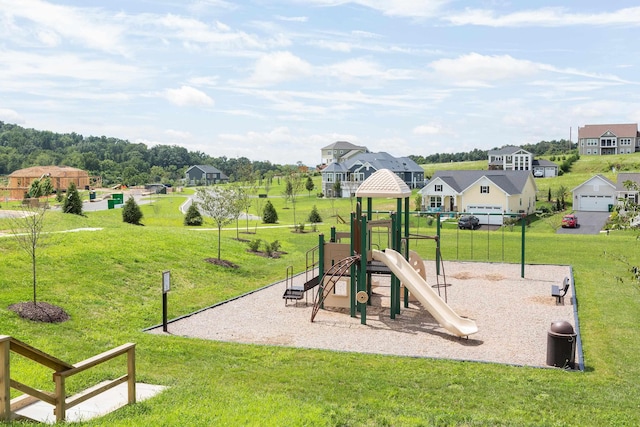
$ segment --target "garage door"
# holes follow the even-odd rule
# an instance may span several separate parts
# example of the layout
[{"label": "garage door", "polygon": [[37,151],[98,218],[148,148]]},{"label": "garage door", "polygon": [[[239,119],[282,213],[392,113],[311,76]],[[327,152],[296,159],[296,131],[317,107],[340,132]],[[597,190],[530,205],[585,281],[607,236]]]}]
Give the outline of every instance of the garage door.
[{"label": "garage door", "polygon": [[466,207],[466,212],[470,213],[478,217],[481,224],[503,225],[503,210],[501,206],[472,205]]},{"label": "garage door", "polygon": [[614,196],[596,195],[580,195],[579,206],[579,210],[590,211],[608,211],[610,204],[614,204]]}]

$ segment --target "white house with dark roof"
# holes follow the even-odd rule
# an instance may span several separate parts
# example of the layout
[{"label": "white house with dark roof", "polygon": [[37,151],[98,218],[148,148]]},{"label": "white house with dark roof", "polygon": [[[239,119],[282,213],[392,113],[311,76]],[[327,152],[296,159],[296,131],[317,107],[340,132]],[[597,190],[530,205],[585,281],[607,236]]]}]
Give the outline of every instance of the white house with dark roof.
[{"label": "white house with dark roof", "polygon": [[367,147],[354,145],[354,144],[344,141],[337,141],[321,149],[321,164],[325,165],[346,160],[360,153],[368,153],[369,151]]},{"label": "white house with dark roof", "polygon": [[637,124],[597,124],[595,125],[587,125],[578,128],[578,149],[580,155],[597,155],[620,154],[628,154],[640,151],[640,135]]},{"label": "white house with dark roof", "polygon": [[599,174],[590,178],[572,190],[572,195],[573,209],[577,211],[596,211],[607,212],[616,202],[616,184],[604,176]]},{"label": "white house with dark roof", "polygon": [[616,191],[616,197],[618,204],[623,205],[626,200],[636,204],[639,204],[640,182],[640,173],[621,172],[617,174]]},{"label": "white house with dark roof", "polygon": [[[332,162],[321,171],[322,179],[322,192],[328,197],[348,197],[356,192],[362,182],[375,172],[382,169],[389,169],[411,188],[420,188],[424,183],[424,169],[408,157],[394,157],[385,152],[371,153],[367,151],[358,153],[346,159],[342,158],[340,162]],[[341,194],[335,194],[335,184],[338,180],[340,182]]]},{"label": "white house with dark roof", "polygon": [[558,175],[558,165],[548,160],[535,160],[533,154],[520,147],[512,146],[508,146],[498,149],[488,151],[488,170],[531,170],[535,178],[550,177],[554,177]]},{"label": "white house with dark roof", "polygon": [[185,176],[187,185],[209,185],[228,181],[228,176],[218,169],[210,165],[194,165],[187,169]]},{"label": "white house with dark roof", "polygon": [[531,171],[519,170],[452,170],[450,171],[436,171],[427,184],[420,190],[423,202],[423,210],[430,212],[463,212],[477,215],[482,224],[503,224],[503,214],[510,214],[527,215],[535,212],[537,187]]}]

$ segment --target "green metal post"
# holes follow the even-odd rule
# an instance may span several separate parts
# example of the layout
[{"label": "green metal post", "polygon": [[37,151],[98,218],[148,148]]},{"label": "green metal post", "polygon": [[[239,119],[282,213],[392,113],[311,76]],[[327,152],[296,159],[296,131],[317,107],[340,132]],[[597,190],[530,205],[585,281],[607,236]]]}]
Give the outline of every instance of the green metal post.
[{"label": "green metal post", "polygon": [[[438,239],[438,242],[440,242],[441,227],[440,220],[440,213],[436,213],[436,235]],[[436,274],[440,276],[440,251],[436,251]]]},{"label": "green metal post", "polygon": [[[323,294],[323,290],[324,284],[322,281],[324,274],[325,270],[324,261],[324,254],[325,250],[324,245],[324,234],[319,234],[318,252],[319,256],[318,263],[319,272],[318,270],[319,278],[319,287],[318,291],[321,296]],[[322,303],[320,308],[324,308],[324,304]]]},{"label": "green metal post", "polygon": [[372,220],[372,199],[373,198],[369,197],[367,199],[367,219],[368,221]]},{"label": "green metal post", "polygon": [[[357,304],[356,297],[356,267],[354,263],[350,267],[350,313],[351,317],[356,317]],[[355,229],[354,231],[355,221],[355,213],[352,212],[350,222],[351,226],[350,237],[350,255],[353,256],[355,252],[354,249],[355,244],[354,243]]]},{"label": "green metal post", "polygon": [[[367,258],[367,232],[361,232],[361,245],[360,264],[358,270],[358,292],[362,291],[367,292],[366,280]],[[359,306],[361,314],[361,324],[366,325],[366,309],[367,303],[363,304],[359,303]],[[361,219],[361,230],[367,230],[367,216],[362,214]]]},{"label": "green metal post", "polygon": [[330,236],[330,241],[332,242],[336,242],[336,227],[334,226],[331,227]]},{"label": "green metal post", "polygon": [[522,217],[522,223],[521,244],[521,278],[525,278],[525,233],[526,219],[524,215]]},{"label": "green metal post", "polygon": [[[390,318],[395,319],[396,312],[395,307],[396,292],[395,285],[396,277],[392,271],[390,281]],[[397,213],[391,213],[391,224],[392,228],[391,237],[391,246],[395,251],[396,245],[396,234],[394,230],[396,229]]]}]

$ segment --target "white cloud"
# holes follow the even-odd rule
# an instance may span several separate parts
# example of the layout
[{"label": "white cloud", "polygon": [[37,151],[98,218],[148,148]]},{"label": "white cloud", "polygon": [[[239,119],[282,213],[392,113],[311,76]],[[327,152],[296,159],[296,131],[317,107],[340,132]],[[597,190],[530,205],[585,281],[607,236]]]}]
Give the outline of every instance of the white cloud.
[{"label": "white cloud", "polygon": [[168,129],[164,131],[165,134],[171,138],[179,139],[184,140],[191,138],[192,138],[192,134],[190,132],[186,131],[181,131],[170,129]]},{"label": "white cloud", "polygon": [[[7,20],[12,21],[17,18],[28,21],[37,26],[32,32],[44,46],[52,46],[59,45],[64,40],[83,45],[90,48],[111,53],[125,54],[127,49],[121,38],[124,28],[105,15],[97,9],[80,8],[58,5],[39,0],[0,0],[0,10]],[[12,34],[5,34],[5,37],[12,37]]]},{"label": "white cloud", "polygon": [[210,106],[214,104],[213,99],[203,92],[192,87],[183,85],[180,89],[167,89],[164,94],[164,97],[172,103],[180,107],[189,106]]},{"label": "white cloud", "polygon": [[25,119],[18,113],[12,109],[0,108],[0,120],[4,122],[18,124],[22,125],[26,123]]},{"label": "white cloud", "polygon": [[431,62],[428,66],[434,70],[437,76],[444,80],[450,80],[454,84],[470,86],[476,85],[481,86],[487,85],[490,82],[502,81],[506,79],[513,79],[533,76],[540,71],[540,66],[534,62],[516,59],[508,55],[491,56],[483,55],[476,53],[471,53],[452,59],[442,59]]},{"label": "white cloud", "polygon": [[478,9],[468,9],[463,12],[451,14],[443,19],[455,25],[477,25],[495,27],[516,27],[531,26],[554,27],[581,25],[597,26],[626,25],[636,26],[640,25],[640,7],[636,7],[621,9],[612,12],[592,13],[571,13],[566,8],[556,7],[549,7],[531,10],[527,10],[501,15],[492,10]]},{"label": "white cloud", "polygon": [[449,3],[449,0],[350,0],[302,0],[306,3],[318,4],[325,6],[337,6],[349,3],[355,4],[376,10],[383,13],[384,15],[393,16],[415,18],[422,18],[436,16],[444,6]]},{"label": "white cloud", "polygon": [[277,17],[276,15],[276,19],[287,22],[306,22],[308,21],[308,17],[304,16],[296,16],[290,17],[282,16],[278,15]]},{"label": "white cloud", "polygon": [[443,129],[442,125],[438,124],[430,123],[432,124],[426,124],[418,126],[413,129],[413,134],[418,135],[435,135],[451,133]]},{"label": "white cloud", "polygon": [[299,79],[310,76],[313,71],[313,67],[307,62],[288,51],[280,51],[261,56],[256,62],[254,66],[254,70],[248,82],[250,85],[265,86],[274,85],[280,83]]}]

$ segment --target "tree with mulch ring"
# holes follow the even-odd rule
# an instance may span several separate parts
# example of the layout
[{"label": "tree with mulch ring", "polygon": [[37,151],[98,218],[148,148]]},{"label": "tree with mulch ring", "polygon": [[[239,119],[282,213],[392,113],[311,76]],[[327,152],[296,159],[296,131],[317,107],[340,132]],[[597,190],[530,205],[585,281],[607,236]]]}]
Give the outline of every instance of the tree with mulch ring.
[{"label": "tree with mulch ring", "polygon": [[20,247],[26,252],[31,260],[32,286],[32,290],[33,294],[32,301],[17,303],[9,306],[9,310],[16,312],[21,317],[30,320],[51,323],[58,323],[68,320],[69,316],[62,308],[46,303],[37,301],[37,257],[38,251],[43,245],[43,231],[45,217],[48,207],[48,203],[39,203],[35,206],[30,205],[22,206],[22,214],[11,218],[11,231]]},{"label": "tree with mulch ring", "polygon": [[236,269],[240,267],[238,265],[226,260],[217,258],[206,258],[205,261],[212,264],[227,268],[231,268]]}]

